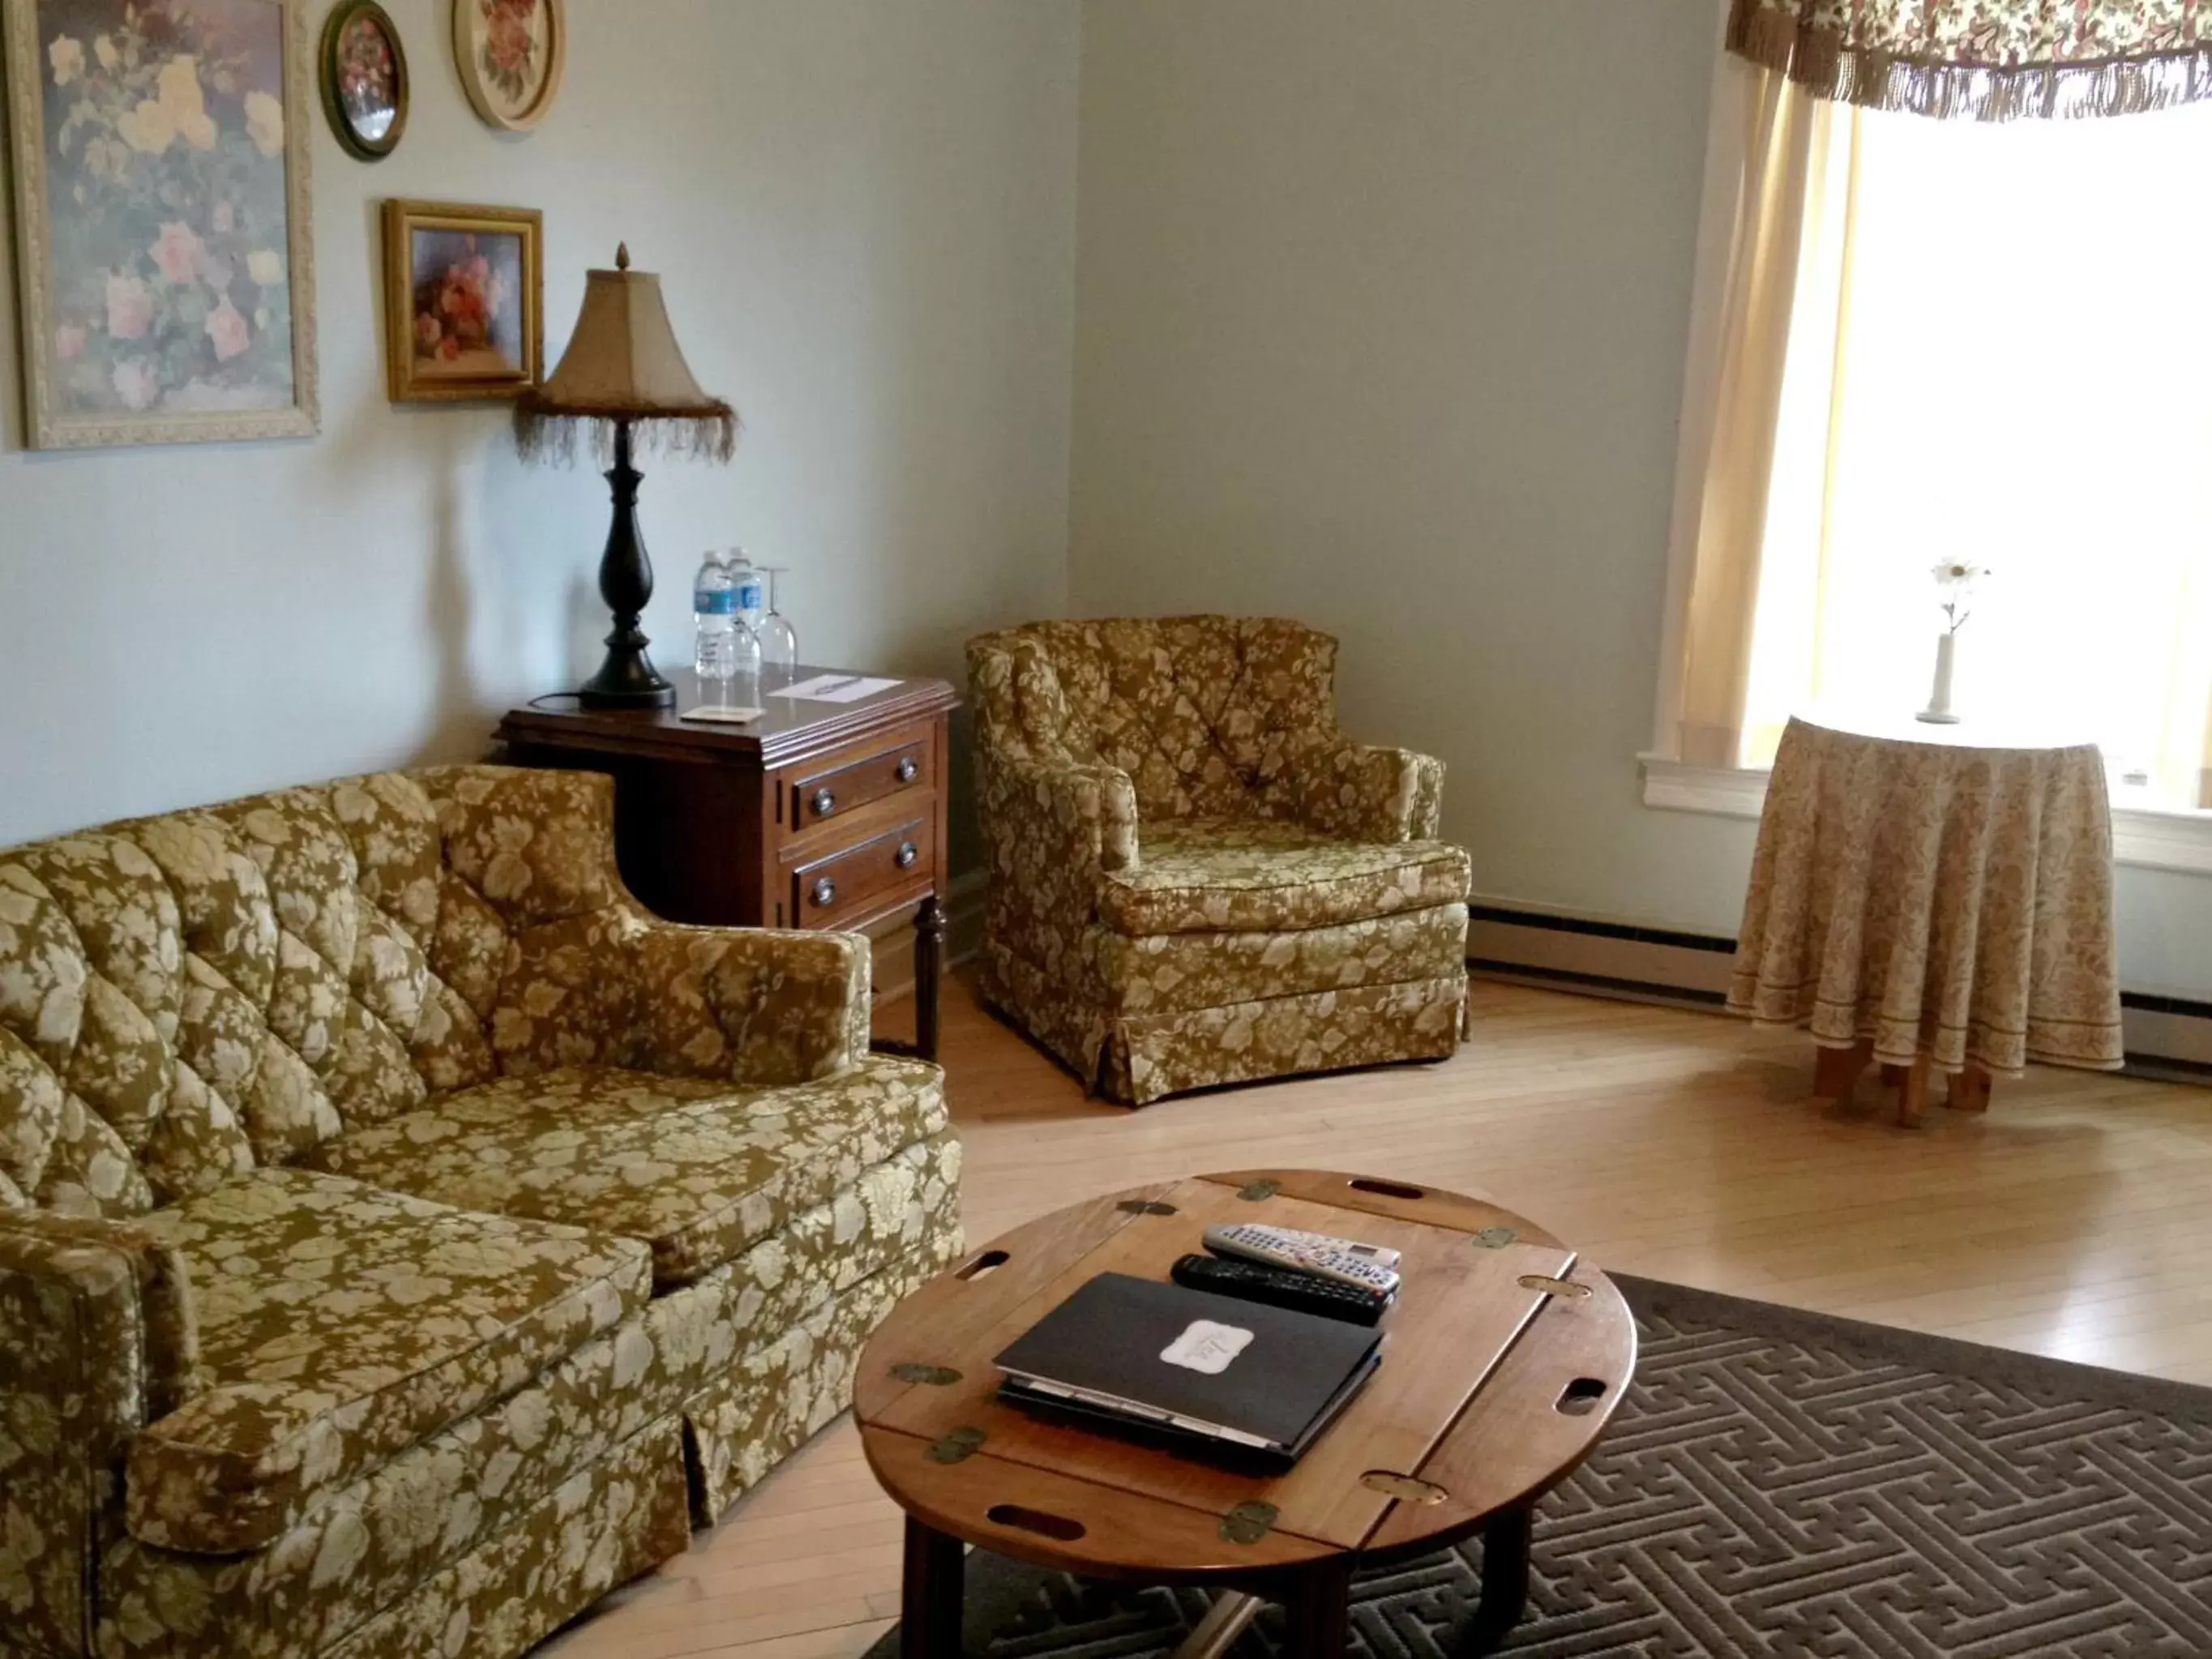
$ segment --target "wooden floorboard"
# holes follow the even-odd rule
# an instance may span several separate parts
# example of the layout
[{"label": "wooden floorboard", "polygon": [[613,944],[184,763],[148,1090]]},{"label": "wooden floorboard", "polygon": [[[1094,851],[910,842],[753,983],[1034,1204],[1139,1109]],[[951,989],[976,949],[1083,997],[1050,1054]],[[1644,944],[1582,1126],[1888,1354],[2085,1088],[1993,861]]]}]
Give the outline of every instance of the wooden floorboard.
[{"label": "wooden floorboard", "polygon": [[[1183,1097],[1135,1112],[1085,1100],[1074,1081],[976,1005],[957,981],[947,988],[945,1048],[952,1111],[963,1136],[968,1234],[973,1243],[1097,1192],[1213,1169],[1307,1164],[1395,1176],[1491,1197],[1538,1220],[1604,1266],[1704,1287],[2130,1370],[2212,1382],[2212,1090],[2051,1069],[2000,1083],[1986,1117],[1931,1111],[1923,1128],[1903,1131],[1887,1121],[1869,1082],[1852,1109],[1810,1105],[1811,1050],[1805,1039],[1713,1016],[1481,982],[1474,988],[1473,1041],[1455,1060]],[[897,1612],[898,1516],[871,1480],[848,1423],[842,1419],[776,1472],[683,1557],[622,1591],[542,1651],[567,1659],[854,1659],[876,1640]]]}]

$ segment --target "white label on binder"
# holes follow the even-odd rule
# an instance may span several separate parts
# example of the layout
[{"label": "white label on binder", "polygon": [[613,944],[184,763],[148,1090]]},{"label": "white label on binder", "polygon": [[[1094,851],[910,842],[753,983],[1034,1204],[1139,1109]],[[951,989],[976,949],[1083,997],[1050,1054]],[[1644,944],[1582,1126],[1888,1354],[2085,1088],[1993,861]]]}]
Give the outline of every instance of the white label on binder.
[{"label": "white label on binder", "polygon": [[1208,1375],[1220,1375],[1254,1340],[1254,1332],[1202,1319],[1193,1322],[1159,1356],[1164,1362]]}]

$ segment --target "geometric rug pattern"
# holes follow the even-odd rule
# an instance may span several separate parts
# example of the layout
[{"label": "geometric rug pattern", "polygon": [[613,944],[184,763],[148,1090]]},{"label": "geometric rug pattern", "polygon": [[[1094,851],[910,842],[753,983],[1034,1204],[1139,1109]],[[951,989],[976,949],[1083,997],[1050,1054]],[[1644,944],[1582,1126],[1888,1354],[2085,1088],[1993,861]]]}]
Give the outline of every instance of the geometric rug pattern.
[{"label": "geometric rug pattern", "polygon": [[[2212,1659],[2212,1392],[1616,1275],[1637,1315],[1643,1341],[1636,1382],[1592,1460],[1538,1505],[1528,1612],[1499,1653],[1540,1659]],[[968,1559],[968,1645],[981,1659],[1137,1659],[1171,1650],[1206,1603],[1204,1593],[1092,1584],[976,1551]],[[1479,1542],[1357,1581],[1353,1651],[1370,1659],[1447,1659],[1478,1595]],[[1267,1659],[1277,1650],[1281,1611],[1268,1609],[1232,1651],[1236,1659]],[[893,1653],[895,1632],[872,1655]]]}]

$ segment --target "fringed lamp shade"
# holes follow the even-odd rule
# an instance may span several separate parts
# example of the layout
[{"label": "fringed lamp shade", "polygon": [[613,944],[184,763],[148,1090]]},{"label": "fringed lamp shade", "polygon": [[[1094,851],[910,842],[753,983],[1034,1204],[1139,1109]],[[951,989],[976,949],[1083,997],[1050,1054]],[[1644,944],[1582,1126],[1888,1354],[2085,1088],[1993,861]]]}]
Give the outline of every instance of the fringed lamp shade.
[{"label": "fringed lamp shade", "polygon": [[526,459],[571,460],[578,432],[587,429],[599,454],[610,455],[617,424],[628,422],[643,448],[726,462],[732,458],[739,421],[730,404],[702,391],[672,334],[658,275],[631,270],[627,245],[617,250],[617,269],[588,270],[585,298],[570,343],[552,377],[520,398],[516,417],[519,447]]},{"label": "fringed lamp shade", "polygon": [[586,431],[608,471],[614,506],[613,521],[599,572],[600,592],[614,617],[605,660],[578,693],[586,708],[648,708],[672,705],[675,688],[653,668],[639,619],[653,591],[653,574],[635,512],[641,477],[632,463],[636,447],[727,463],[733,455],[738,422],[730,404],[703,392],[689,368],[671,328],[658,275],[631,271],[626,245],[618,250],[616,270],[590,270],[581,313],[560,365],[548,381],[523,393],[515,413],[517,444],[525,459],[567,462],[574,458],[577,434]]}]

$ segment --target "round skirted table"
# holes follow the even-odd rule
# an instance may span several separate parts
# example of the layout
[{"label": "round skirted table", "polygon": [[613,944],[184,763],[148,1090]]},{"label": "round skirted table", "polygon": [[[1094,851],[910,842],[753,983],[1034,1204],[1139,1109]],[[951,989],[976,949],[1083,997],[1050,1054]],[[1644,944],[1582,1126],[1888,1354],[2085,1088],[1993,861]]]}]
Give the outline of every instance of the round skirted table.
[{"label": "round skirted table", "polygon": [[2018,1074],[2029,1061],[2114,1070],[2124,1060],[2114,938],[2110,803],[2101,754],[2093,744],[2040,744],[1970,725],[1870,724],[1825,716],[1792,720],[1783,736],[1768,788],[1727,1006],[1758,1022],[1808,1026],[1820,1049],[1815,1097],[1844,1099],[1870,1062],[1899,1088],[1899,1121],[1912,1121],[1924,1109],[1930,1072],[1948,1074],[1952,1108],[1985,1109],[1993,1074]]}]

